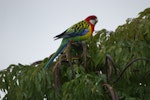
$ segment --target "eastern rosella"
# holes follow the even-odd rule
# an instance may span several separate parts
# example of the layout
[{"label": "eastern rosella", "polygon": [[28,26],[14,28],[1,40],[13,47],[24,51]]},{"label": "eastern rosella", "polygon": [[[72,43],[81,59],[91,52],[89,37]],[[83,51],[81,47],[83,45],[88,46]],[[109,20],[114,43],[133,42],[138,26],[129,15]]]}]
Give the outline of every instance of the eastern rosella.
[{"label": "eastern rosella", "polygon": [[62,33],[54,37],[56,39],[63,38],[61,44],[55,53],[50,59],[46,65],[45,68],[48,68],[53,61],[65,48],[69,42],[75,42],[82,41],[90,37],[90,35],[91,37],[94,30],[94,28],[97,22],[98,21],[96,16],[92,15],[93,16],[90,16],[83,20],[75,24],[66,30]]}]

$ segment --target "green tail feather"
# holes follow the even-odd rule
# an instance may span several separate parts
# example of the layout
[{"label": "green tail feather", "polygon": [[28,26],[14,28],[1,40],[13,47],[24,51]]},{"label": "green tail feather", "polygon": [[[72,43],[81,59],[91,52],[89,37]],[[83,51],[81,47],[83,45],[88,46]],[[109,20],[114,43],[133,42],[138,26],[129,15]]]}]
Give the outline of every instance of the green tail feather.
[{"label": "green tail feather", "polygon": [[55,53],[50,59],[46,65],[45,64],[45,68],[48,68],[52,63],[55,58],[62,52],[63,52],[63,51],[66,47],[68,43],[68,40],[64,39],[63,39],[60,46],[59,47]]}]

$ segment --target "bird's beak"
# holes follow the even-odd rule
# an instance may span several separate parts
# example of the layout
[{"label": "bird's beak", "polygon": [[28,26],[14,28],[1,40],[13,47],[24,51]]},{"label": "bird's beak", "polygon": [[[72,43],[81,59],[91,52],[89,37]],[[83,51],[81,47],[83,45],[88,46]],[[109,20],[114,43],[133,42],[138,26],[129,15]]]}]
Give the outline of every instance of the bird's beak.
[{"label": "bird's beak", "polygon": [[98,19],[95,20],[97,24],[98,20]]}]

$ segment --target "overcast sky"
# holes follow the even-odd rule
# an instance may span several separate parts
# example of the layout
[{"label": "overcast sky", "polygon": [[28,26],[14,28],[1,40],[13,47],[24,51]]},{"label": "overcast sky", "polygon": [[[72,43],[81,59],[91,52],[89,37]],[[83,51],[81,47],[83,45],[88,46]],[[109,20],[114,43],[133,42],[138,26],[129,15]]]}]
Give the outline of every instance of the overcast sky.
[{"label": "overcast sky", "polygon": [[118,25],[124,24],[127,18],[132,18],[137,17],[138,13],[142,11],[146,8],[150,7],[150,0],[0,0],[0,70],[6,68],[11,64],[19,64],[17,63],[26,64],[30,64],[35,61],[40,60],[48,56],[52,53],[56,51],[61,41],[61,40],[54,41],[53,37],[67,29],[67,28],[90,15],[96,15],[100,21],[96,24],[95,30],[99,30],[103,28],[114,31]]}]

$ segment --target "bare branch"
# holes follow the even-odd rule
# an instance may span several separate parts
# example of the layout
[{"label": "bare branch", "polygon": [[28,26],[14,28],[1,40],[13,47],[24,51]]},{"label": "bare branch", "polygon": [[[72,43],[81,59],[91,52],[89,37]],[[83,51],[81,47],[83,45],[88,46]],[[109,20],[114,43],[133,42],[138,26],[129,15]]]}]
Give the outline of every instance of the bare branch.
[{"label": "bare branch", "polygon": [[131,67],[132,64],[137,61],[140,60],[150,61],[150,59],[148,58],[137,58],[128,63],[126,65],[122,71],[119,76],[114,82],[115,83],[120,79],[126,70],[130,67]]},{"label": "bare branch", "polygon": [[58,61],[54,66],[52,70],[53,84],[53,88],[54,86],[55,91],[59,91],[59,90],[61,86],[61,81],[60,74],[60,70],[59,66],[60,68],[60,63]]},{"label": "bare branch", "polygon": [[112,66],[113,67],[116,74],[117,74],[117,67],[115,65],[113,58],[109,55],[107,55],[106,58],[106,64],[108,68],[106,69],[107,71],[107,75],[106,73],[107,77],[107,80],[109,83],[111,74],[112,70]]},{"label": "bare branch", "polygon": [[108,84],[103,84],[104,87],[105,85],[108,89],[110,93],[112,100],[118,100],[118,96],[116,92],[114,91],[113,87]]},{"label": "bare branch", "polygon": [[85,43],[83,42],[82,42],[83,54],[84,66],[86,70],[86,60],[87,48]]}]

